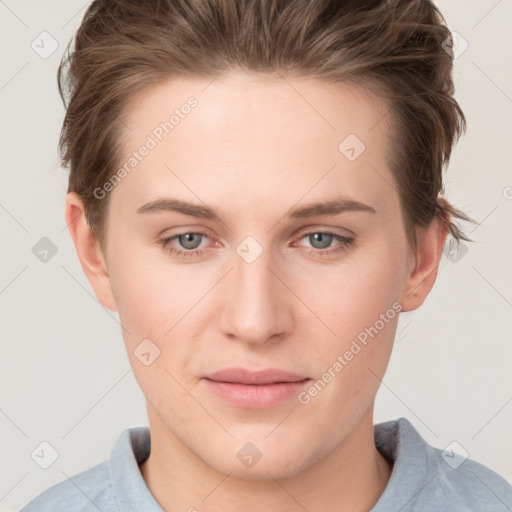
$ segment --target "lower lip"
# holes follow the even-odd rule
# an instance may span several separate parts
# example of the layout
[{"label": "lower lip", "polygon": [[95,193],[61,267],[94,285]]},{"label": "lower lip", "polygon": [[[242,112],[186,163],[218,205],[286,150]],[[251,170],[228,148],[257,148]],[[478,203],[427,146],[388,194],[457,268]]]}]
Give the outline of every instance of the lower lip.
[{"label": "lower lip", "polygon": [[261,385],[252,385],[237,383],[231,383],[215,381],[207,379],[203,379],[209,389],[218,396],[235,406],[246,408],[266,408],[274,406],[297,395],[312,379],[307,379],[297,382],[276,383]]}]

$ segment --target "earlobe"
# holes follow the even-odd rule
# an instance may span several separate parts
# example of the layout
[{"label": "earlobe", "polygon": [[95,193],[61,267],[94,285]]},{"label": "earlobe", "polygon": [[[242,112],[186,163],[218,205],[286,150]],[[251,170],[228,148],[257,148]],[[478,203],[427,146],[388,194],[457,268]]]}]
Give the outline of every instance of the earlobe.
[{"label": "earlobe", "polygon": [[439,217],[435,217],[427,228],[417,228],[417,250],[412,256],[413,260],[406,281],[401,302],[403,312],[410,311],[417,309],[423,303],[430,292],[435,282],[442,253],[443,248],[446,240],[448,229],[446,225]]},{"label": "earlobe", "polygon": [[88,226],[83,203],[80,197],[75,192],[69,192],[66,197],[65,204],[65,215],[67,226],[73,240],[82,268],[93,288],[97,298],[103,306],[112,311],[117,311],[116,303],[113,295],[111,283],[105,258],[98,240]]}]

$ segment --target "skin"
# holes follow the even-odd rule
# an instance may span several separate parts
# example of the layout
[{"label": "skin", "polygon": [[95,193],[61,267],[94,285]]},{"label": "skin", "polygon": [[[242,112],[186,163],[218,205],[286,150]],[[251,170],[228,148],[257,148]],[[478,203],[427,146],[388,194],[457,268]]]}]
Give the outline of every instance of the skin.
[{"label": "skin", "polygon": [[[153,451],[141,467],[143,478],[163,509],[168,510],[249,511],[371,510],[388,483],[392,468],[377,450],[373,438],[373,402],[391,354],[398,314],[306,405],[294,398],[267,409],[246,409],[226,403],[206,388],[203,375],[236,365],[250,369],[279,368],[318,380],[348,348],[357,335],[398,302],[404,312],[420,307],[435,282],[447,228],[436,218],[427,228],[417,228],[418,247],[415,253],[406,240],[396,182],[387,164],[390,130],[385,103],[352,85],[324,83],[307,78],[284,78],[233,72],[221,79],[178,79],[147,90],[131,101],[125,117],[126,131],[121,135],[127,158],[171,112],[193,95],[200,103],[111,192],[107,222],[108,238],[104,253],[86,223],[83,205],[76,193],[66,195],[66,217],[79,259],[100,303],[120,316],[125,344],[133,371],[146,399]],[[288,209],[332,198],[338,194],[371,205],[377,213],[353,211],[302,219],[287,219]],[[135,213],[141,205],[166,195],[217,209],[225,222],[196,218],[173,212]],[[204,254],[186,259],[169,253],[170,246],[187,252],[186,240],[176,238],[165,248],[157,242],[165,237],[199,231],[206,235],[195,240]],[[334,255],[319,257],[319,251],[342,245],[334,238],[322,246],[311,234],[327,230],[356,240]],[[353,163],[338,151],[338,145],[351,132],[364,142],[366,149]],[[235,249],[249,235],[256,239],[264,251],[249,265]],[[133,352],[147,337],[158,346],[161,355],[145,367]],[[236,454],[248,441],[256,445],[263,455],[253,467],[245,467]]]}]

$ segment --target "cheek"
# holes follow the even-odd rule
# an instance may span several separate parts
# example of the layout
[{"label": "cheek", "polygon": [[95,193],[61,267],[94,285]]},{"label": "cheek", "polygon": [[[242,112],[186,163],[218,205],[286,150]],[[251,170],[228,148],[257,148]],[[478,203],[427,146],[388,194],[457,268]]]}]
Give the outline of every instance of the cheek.
[{"label": "cheek", "polygon": [[[134,243],[124,245],[122,253],[113,250],[111,256],[113,262],[110,276],[113,292],[116,299],[121,320],[130,325],[139,330],[149,328],[156,331],[159,326],[163,327],[173,315],[173,307],[179,304],[180,299],[187,290],[179,280],[179,269],[161,258],[158,248],[150,250],[146,248],[142,249]],[[159,332],[160,337],[163,332]]]},{"label": "cheek", "polygon": [[[337,349],[379,320],[380,315],[391,309],[389,317],[397,311],[397,302],[401,296],[401,284],[404,278],[404,256],[399,246],[390,241],[380,241],[351,254],[345,259],[336,264],[311,267],[296,283],[297,294],[304,298],[304,302],[324,321],[325,327],[318,323],[323,330],[325,340]],[[389,331],[389,323],[383,331]]]},{"label": "cheek", "polygon": [[[191,271],[184,272],[182,267],[162,258],[158,251],[141,250],[134,247],[126,251],[131,256],[127,258],[119,254],[112,254],[111,284],[116,300],[126,349],[138,381],[145,380],[153,388],[162,385],[168,387],[170,376],[166,370],[174,374],[180,366],[187,364],[197,343],[197,334],[204,326],[204,320],[198,321],[197,315],[200,310],[200,300],[211,287],[211,280],[207,279],[190,280]],[[148,365],[143,364],[149,360],[155,360]],[[151,373],[151,379],[146,378]]]},{"label": "cheek", "polygon": [[[321,296],[310,293],[311,310],[323,312],[323,318],[334,334],[325,330],[320,349],[309,355],[316,372],[316,380],[301,398],[307,412],[319,422],[328,426],[334,437],[352,422],[356,422],[372,404],[386,369],[391,353],[401,307],[398,301],[402,271],[391,256],[398,256],[391,251],[379,251],[381,257],[361,258],[358,264],[348,265],[338,272],[331,274],[330,284]],[[338,411],[334,416],[333,411]]]},{"label": "cheek", "polygon": [[[403,255],[399,245],[391,242],[377,243],[360,251],[357,258],[348,259],[341,265],[330,270],[328,274],[323,270],[325,284],[320,293],[314,293],[313,283],[318,282],[320,275],[308,277],[308,286],[302,289],[313,311],[317,312],[330,329],[326,329],[316,320],[315,325],[325,333],[322,337],[322,349],[310,354],[318,379],[311,392],[303,397],[305,403],[316,403],[313,408],[330,403],[353,413],[361,414],[371,405],[386,369],[391,353],[401,306],[399,302],[401,285],[403,278]],[[340,415],[336,428],[348,418],[344,415]]]}]

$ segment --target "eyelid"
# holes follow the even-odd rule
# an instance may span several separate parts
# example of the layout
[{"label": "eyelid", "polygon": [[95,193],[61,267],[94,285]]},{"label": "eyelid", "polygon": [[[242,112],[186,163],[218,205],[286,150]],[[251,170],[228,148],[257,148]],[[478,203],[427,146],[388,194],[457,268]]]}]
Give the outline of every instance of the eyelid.
[{"label": "eyelid", "polygon": [[[334,230],[341,228],[334,228],[327,226],[314,225],[300,228],[291,235],[294,240],[298,240],[307,235],[318,233],[322,233],[337,236],[344,238],[354,238],[356,233],[346,228],[342,228],[348,233],[339,233]],[[187,227],[176,233],[163,236],[160,233],[157,238],[157,241],[176,239],[179,236],[187,234],[195,234],[200,235],[211,240],[214,240],[212,236],[206,232],[204,226],[196,228],[192,227]],[[162,232],[168,231],[166,229]]]},{"label": "eyelid", "polygon": [[[294,233],[293,237],[296,238],[298,237],[301,238],[306,235],[320,232],[327,233],[347,238],[352,238],[356,236],[354,232],[347,228],[343,228],[327,226],[323,225],[314,225],[312,226],[308,226],[301,228]],[[342,232],[338,232],[337,230],[342,230]]]},{"label": "eyelid", "polygon": [[[321,234],[326,235],[332,237],[335,242],[338,242],[334,246],[323,249],[318,249],[310,247],[305,247],[312,253],[316,253],[320,255],[332,254],[341,251],[345,249],[350,245],[354,244],[356,240],[356,236],[349,236],[340,234],[335,232],[328,229],[316,229],[304,232],[299,235],[296,239],[298,241],[306,237],[310,236],[314,234]],[[297,242],[292,242],[295,244]]]},{"label": "eyelid", "polygon": [[[338,243],[331,247],[323,249],[318,249],[311,247],[305,247],[307,253],[316,257],[322,258],[333,257],[344,252],[356,242],[356,237],[343,235],[339,234],[328,228],[321,228],[315,229],[310,227],[294,238],[294,242],[299,241],[303,238],[315,234],[323,234],[332,237]],[[212,247],[208,245],[202,248],[197,248],[189,250],[181,248],[167,247],[171,242],[181,236],[188,234],[193,234],[201,236],[204,238],[213,239],[208,234],[200,231],[188,230],[184,230],[170,236],[159,239],[159,243],[163,249],[178,258],[184,260],[188,258],[192,259],[200,257]],[[217,246],[218,242],[214,241]]]}]

